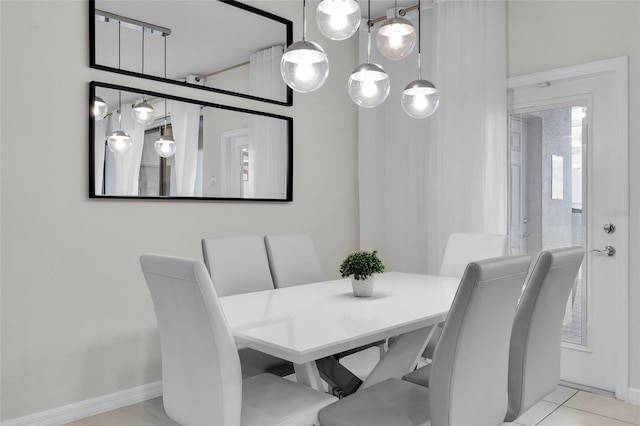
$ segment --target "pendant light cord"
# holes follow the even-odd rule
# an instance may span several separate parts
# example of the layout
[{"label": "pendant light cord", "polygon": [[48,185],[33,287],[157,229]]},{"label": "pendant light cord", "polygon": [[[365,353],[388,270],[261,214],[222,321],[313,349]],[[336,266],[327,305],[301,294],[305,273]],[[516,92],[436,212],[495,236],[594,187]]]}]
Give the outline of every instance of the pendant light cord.
[{"label": "pendant light cord", "polygon": [[145,29],[143,26],[142,31],[142,45],[141,50],[142,54],[141,71],[141,72],[144,76],[144,71],[145,51]]},{"label": "pendant light cord", "polygon": [[[165,34],[164,39],[164,78],[167,79],[167,38]],[[167,99],[165,96],[164,101],[164,135],[160,135],[163,136],[167,136],[167,118],[168,114],[167,105]]]},{"label": "pendant light cord", "polygon": [[394,0],[394,16],[397,20],[397,0]]},{"label": "pendant light cord", "polygon": [[368,35],[367,56],[367,63],[371,63],[370,57],[371,55],[371,25],[372,27],[371,18],[371,0],[368,0],[368,18],[367,23],[368,31]]},{"label": "pendant light cord", "polygon": [[302,39],[303,42],[306,41],[306,0],[303,0],[303,15],[302,26],[303,30]]},{"label": "pendant light cord", "polygon": [[[118,21],[118,69],[121,69],[121,21]],[[118,128],[122,130],[121,121],[122,117],[122,113],[121,108],[122,108],[121,95],[121,90],[118,91],[119,95],[119,99],[118,118]]]},{"label": "pendant light cord", "polygon": [[418,0],[418,35],[417,33],[418,39],[418,79],[421,80],[421,0]]},{"label": "pendant light cord", "polygon": [[119,111],[118,118],[118,128],[121,129],[122,129],[121,121],[122,117],[122,113],[121,109],[122,105],[121,100],[121,92],[119,89],[119,106],[118,113]]}]

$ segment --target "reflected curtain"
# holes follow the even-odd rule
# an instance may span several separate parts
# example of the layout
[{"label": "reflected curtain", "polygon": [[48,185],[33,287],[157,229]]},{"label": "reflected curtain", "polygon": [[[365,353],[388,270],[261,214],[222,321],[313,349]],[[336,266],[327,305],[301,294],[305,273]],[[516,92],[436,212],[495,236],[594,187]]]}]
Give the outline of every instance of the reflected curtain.
[{"label": "reflected curtain", "polygon": [[[249,127],[249,174],[248,197],[253,198],[282,198],[286,196],[287,147],[286,124],[281,120],[256,115],[252,115]],[[280,63],[283,52],[283,46],[275,46],[252,54],[250,58],[250,86],[251,94],[257,96],[285,100],[286,90],[280,72]]]},{"label": "reflected curtain", "polygon": [[250,76],[250,95],[278,100],[283,102],[286,101],[286,86],[281,76],[280,67],[281,60],[284,50],[284,46],[275,46],[253,53],[250,57],[250,66],[249,70]]},{"label": "reflected curtain", "polygon": [[176,144],[175,163],[175,168],[176,186],[171,195],[184,196],[195,196],[197,170],[198,152],[199,125],[200,121],[200,106],[196,104],[170,100],[168,100],[168,108],[170,112],[173,135]]},{"label": "reflected curtain", "polygon": [[103,191],[105,164],[105,152],[107,136],[107,132],[110,116],[100,120],[94,120],[94,188],[95,194],[102,194]]},{"label": "reflected curtain", "polygon": [[[506,233],[507,190],[506,71],[506,5],[504,0],[486,1],[449,0],[436,2],[433,7],[422,11],[422,77],[434,83],[440,90],[440,107],[431,117],[421,120],[411,119],[401,108],[401,95],[405,85],[418,78],[417,49],[407,58],[400,61],[388,61],[372,48],[372,61],[381,64],[389,73],[392,84],[391,93],[385,103],[375,109],[359,109],[359,150],[360,244],[363,249],[378,249],[389,270],[437,274],[449,233],[458,232]],[[366,62],[366,27],[360,30],[360,62]],[[417,28],[417,11],[408,16]]]},{"label": "reflected curtain", "polygon": [[121,125],[119,122],[117,113],[109,114],[108,134],[120,128],[129,134],[132,139],[133,145],[132,149],[126,153],[116,154],[108,149],[104,150],[105,154],[105,172],[106,176],[105,187],[105,195],[133,196],[137,196],[139,192],[139,174],[143,148],[144,136],[144,126],[133,119],[132,112],[132,105],[128,104],[122,104],[121,108],[122,114]]}]

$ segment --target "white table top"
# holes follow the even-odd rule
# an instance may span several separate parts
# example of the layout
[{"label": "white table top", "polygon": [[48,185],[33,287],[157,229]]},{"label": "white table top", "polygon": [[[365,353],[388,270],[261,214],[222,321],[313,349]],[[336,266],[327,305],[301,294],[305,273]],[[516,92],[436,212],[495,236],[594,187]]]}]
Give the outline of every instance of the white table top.
[{"label": "white table top", "polygon": [[258,350],[298,364],[302,364],[362,345],[422,328],[444,320],[460,283],[458,278],[391,272],[375,275],[374,291],[372,297],[362,298],[353,296],[350,278],[272,290],[222,297],[220,301],[237,344]]}]

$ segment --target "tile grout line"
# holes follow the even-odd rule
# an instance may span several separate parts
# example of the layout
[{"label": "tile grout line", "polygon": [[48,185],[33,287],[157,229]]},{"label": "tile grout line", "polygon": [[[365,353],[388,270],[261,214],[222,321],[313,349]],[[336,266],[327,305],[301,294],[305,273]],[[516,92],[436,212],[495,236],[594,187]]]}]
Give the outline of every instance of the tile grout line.
[{"label": "tile grout line", "polygon": [[606,418],[622,423],[633,426],[640,426],[639,424],[629,422],[605,415],[588,411],[584,409],[577,408],[568,406],[564,407],[573,410],[579,411],[593,415],[601,417]]},{"label": "tile grout line", "polygon": [[533,425],[535,426],[539,424],[561,407],[564,405],[560,404],[557,404],[547,401],[545,401],[555,405],[555,408],[550,412],[542,418],[537,422]]},{"label": "tile grout line", "polygon": [[[569,406],[565,406],[565,404],[575,397],[581,392],[587,392],[579,390],[577,392],[565,401],[566,402],[561,405],[567,408],[591,414],[610,419],[627,424],[635,426],[640,426],[640,423],[633,423],[606,415],[583,409]],[[600,394],[594,393],[590,393],[594,395],[598,395]]]}]

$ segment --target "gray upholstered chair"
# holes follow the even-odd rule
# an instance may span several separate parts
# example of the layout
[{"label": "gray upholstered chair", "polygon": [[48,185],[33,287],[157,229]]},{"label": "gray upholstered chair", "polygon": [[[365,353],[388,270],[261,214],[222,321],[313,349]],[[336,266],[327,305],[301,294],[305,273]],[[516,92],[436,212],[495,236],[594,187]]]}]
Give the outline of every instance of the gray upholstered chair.
[{"label": "gray upholstered chair", "polygon": [[245,236],[241,237],[217,238],[202,238],[202,246],[204,262],[209,271],[219,297],[265,290],[270,290],[274,288],[267,255],[262,236]]},{"label": "gray upholstered chair", "polygon": [[[272,277],[276,287],[281,288],[320,282],[325,280],[312,240],[308,234],[293,234],[289,235],[266,235],[264,239]],[[384,352],[386,341],[379,341],[340,353],[316,361],[323,379],[335,390],[343,395],[355,392],[363,382],[345,367],[338,363],[340,359],[363,350],[378,346],[381,356]]]},{"label": "gray upholstered chair", "polygon": [[293,235],[268,235],[264,237],[264,243],[266,247],[267,255],[272,277],[276,288],[281,288],[324,281],[324,276],[312,241],[309,235],[305,234],[297,234]]},{"label": "gray upholstered chair", "polygon": [[164,406],[168,416],[182,425],[289,425],[300,424],[311,425],[317,423],[318,410],[334,401],[334,397],[270,374],[258,375],[243,381],[238,353],[215,290],[204,264],[200,261],[159,255],[145,254],[140,257],[140,263],[154,304],[161,340]]},{"label": "gray upholstered chair", "polygon": [[407,381],[391,378],[355,393],[321,410],[319,417],[322,426],[387,425],[401,426],[408,425],[501,425],[507,409],[507,377],[509,354],[509,341],[516,305],[529,267],[529,255],[496,258],[470,263],[466,269],[453,302],[434,356],[431,381],[431,387],[427,388]]},{"label": "gray upholstered chair", "polygon": [[[567,300],[578,273],[584,254],[583,247],[570,247],[542,252],[531,272],[517,308],[511,334],[509,364],[509,406],[506,421],[513,421],[555,389],[559,382],[562,323]],[[423,386],[428,387],[431,373],[431,364],[404,375],[403,379]]]},{"label": "gray upholstered chair", "polygon": [[475,261],[496,257],[504,256],[508,254],[508,239],[507,235],[491,234],[457,233],[452,233],[449,237],[442,260],[439,275],[445,276],[462,277],[463,274],[468,264]]},{"label": "gray upholstered chair", "polygon": [[[274,289],[268,258],[262,236],[243,236],[241,237],[213,238],[202,239],[203,258],[209,272],[217,293],[221,297],[231,295]],[[293,374],[295,369],[291,363],[268,354],[248,348],[239,348],[239,354],[242,367],[242,371],[245,376],[252,376],[268,372],[282,376]]]},{"label": "gray upholstered chair", "polygon": [[[508,239],[507,235],[493,234],[451,233],[448,239],[440,269],[439,275],[445,276],[462,277],[466,267],[470,263],[474,261],[503,256],[508,255]],[[436,328],[422,355],[424,358],[433,359],[434,352],[442,330],[443,323],[440,323]]]},{"label": "gray upholstered chair", "polygon": [[560,379],[560,367],[562,327],[566,303],[576,278],[585,253],[583,247],[571,247],[541,252],[533,268],[517,309],[512,330],[509,361],[509,403],[506,421],[513,421],[555,389]]}]

